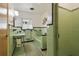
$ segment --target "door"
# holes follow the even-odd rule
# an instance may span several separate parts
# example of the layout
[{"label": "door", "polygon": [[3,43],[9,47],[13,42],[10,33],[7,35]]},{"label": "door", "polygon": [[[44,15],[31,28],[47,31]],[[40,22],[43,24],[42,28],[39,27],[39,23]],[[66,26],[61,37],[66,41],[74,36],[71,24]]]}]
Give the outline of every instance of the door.
[{"label": "door", "polygon": [[0,8],[0,50],[0,56],[6,56],[7,54],[7,35],[8,37],[7,32],[7,4],[1,3],[0,2],[0,7],[1,8],[5,8],[6,10],[5,14],[3,13],[1,13],[2,12],[4,12],[4,9],[2,11]]},{"label": "door", "polygon": [[[73,11],[69,10],[66,8],[65,9],[65,5],[64,8],[58,7],[58,32],[59,36],[58,41],[58,55],[65,56],[73,56],[71,55],[75,56],[73,55],[79,56],[79,9],[74,9]],[[69,5],[68,3],[68,6],[72,6],[73,5],[71,4]],[[72,7],[72,8],[73,8],[74,7]]]},{"label": "door", "polygon": [[68,21],[72,21],[70,15],[72,14],[68,11],[67,10],[63,10],[63,9],[58,7],[58,37],[59,35],[58,42],[58,55],[69,55],[70,51],[70,46],[69,42],[70,44],[69,40],[71,39],[71,35],[72,31],[71,32],[72,28],[70,27],[72,27],[71,23],[73,23]]},{"label": "door", "polygon": [[7,54],[7,30],[5,29],[0,29],[0,56],[6,56]]}]

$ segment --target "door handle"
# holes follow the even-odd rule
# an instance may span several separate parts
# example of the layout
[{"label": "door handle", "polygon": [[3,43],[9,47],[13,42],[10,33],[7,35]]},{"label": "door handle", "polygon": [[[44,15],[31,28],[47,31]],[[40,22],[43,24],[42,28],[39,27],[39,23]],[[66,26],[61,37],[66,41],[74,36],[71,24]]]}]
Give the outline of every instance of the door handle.
[{"label": "door handle", "polygon": [[7,33],[6,35],[2,35],[5,37],[8,37]]},{"label": "door handle", "polygon": [[59,32],[57,35],[58,39],[60,35],[59,36]]},{"label": "door handle", "polygon": [[8,37],[8,35],[5,36]]}]

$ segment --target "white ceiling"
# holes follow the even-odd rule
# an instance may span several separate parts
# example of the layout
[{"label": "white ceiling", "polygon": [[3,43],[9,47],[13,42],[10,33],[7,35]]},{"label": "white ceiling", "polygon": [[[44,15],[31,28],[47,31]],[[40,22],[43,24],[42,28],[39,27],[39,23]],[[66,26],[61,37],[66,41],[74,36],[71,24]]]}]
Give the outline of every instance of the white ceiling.
[{"label": "white ceiling", "polygon": [[[12,3],[11,5],[13,6],[15,10],[27,12],[36,13],[42,13],[46,11],[47,9],[51,9],[51,4],[49,3]],[[34,8],[36,10],[30,10],[30,8]]]},{"label": "white ceiling", "polygon": [[79,8],[79,3],[59,3],[59,7],[60,6],[67,9],[72,10],[78,8]]}]

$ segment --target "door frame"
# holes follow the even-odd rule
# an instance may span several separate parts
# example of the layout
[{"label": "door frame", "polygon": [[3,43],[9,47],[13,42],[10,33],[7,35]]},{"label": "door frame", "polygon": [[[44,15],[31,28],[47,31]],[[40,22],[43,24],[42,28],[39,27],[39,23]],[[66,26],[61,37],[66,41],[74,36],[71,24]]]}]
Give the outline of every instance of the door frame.
[{"label": "door frame", "polygon": [[53,20],[53,24],[54,36],[54,43],[55,47],[53,47],[55,52],[54,53],[55,56],[59,55],[58,54],[58,3],[54,3],[53,6],[53,14],[52,12],[53,16],[52,14]]},{"label": "door frame", "polygon": [[[53,24],[48,27],[51,27],[52,25],[53,29],[52,31],[54,31],[51,33],[54,33],[50,35],[54,37],[52,39],[48,38],[48,40],[51,40],[51,42],[49,41],[50,42],[46,41],[48,42],[48,46],[50,46],[49,42],[50,43],[51,43],[52,46],[51,47],[47,47],[47,49],[50,49],[51,52],[48,51],[50,50],[47,51],[47,55],[51,56],[49,55],[53,56],[57,56],[58,54],[58,3],[52,3],[52,18]],[[49,31],[49,30],[48,29],[48,31]],[[49,34],[50,34],[50,33],[49,32]],[[54,51],[51,51],[52,50]]]}]

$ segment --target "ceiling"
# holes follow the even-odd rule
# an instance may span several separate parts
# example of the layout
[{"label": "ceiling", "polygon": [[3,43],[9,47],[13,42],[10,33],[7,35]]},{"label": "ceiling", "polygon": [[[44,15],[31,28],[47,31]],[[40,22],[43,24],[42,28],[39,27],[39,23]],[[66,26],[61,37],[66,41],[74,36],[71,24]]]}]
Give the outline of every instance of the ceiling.
[{"label": "ceiling", "polygon": [[[15,10],[20,11],[28,12],[35,13],[42,13],[49,9],[51,9],[51,4],[49,3],[13,3],[11,4]],[[34,10],[30,10],[30,8],[34,8]]]},{"label": "ceiling", "polygon": [[79,3],[59,3],[59,7],[60,6],[69,10],[73,10],[74,9],[79,8]]}]

